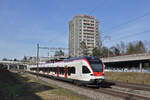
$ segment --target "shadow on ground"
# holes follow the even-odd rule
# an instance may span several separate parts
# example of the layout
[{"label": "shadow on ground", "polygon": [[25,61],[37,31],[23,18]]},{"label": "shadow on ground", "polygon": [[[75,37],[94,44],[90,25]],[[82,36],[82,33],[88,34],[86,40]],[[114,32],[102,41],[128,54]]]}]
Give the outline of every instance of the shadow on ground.
[{"label": "shadow on ground", "polygon": [[104,81],[103,83],[102,81],[101,87],[104,88],[111,88],[111,86],[115,85],[115,83],[106,81]]},{"label": "shadow on ground", "polygon": [[13,73],[7,70],[0,70],[0,100],[43,100],[43,99],[39,97],[36,93],[48,90],[51,90],[56,89],[47,85],[36,82],[29,81],[29,78],[25,77],[23,77],[20,75],[16,73]]}]

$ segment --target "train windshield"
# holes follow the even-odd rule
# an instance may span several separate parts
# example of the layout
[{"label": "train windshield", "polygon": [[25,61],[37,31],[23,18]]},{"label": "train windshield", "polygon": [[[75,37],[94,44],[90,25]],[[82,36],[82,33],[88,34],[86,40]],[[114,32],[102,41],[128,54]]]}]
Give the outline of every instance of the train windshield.
[{"label": "train windshield", "polygon": [[98,59],[88,59],[89,62],[94,72],[102,72],[103,70],[103,66],[101,61],[97,58]]}]

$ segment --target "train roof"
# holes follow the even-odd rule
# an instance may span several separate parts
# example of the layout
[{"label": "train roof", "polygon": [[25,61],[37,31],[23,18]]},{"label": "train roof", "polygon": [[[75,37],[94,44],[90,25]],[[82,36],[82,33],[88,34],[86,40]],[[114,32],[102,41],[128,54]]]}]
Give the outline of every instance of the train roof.
[{"label": "train roof", "polygon": [[88,57],[84,57],[72,58],[66,59],[63,61],[70,61],[83,59],[92,60],[98,60],[99,58],[95,56],[86,56]]}]

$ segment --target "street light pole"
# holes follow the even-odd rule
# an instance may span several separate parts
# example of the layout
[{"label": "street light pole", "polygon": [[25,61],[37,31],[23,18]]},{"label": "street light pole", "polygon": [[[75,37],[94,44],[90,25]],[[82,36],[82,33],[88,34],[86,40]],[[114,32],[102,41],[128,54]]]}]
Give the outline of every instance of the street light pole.
[{"label": "street light pole", "polygon": [[37,44],[37,79],[39,75],[39,44]]}]

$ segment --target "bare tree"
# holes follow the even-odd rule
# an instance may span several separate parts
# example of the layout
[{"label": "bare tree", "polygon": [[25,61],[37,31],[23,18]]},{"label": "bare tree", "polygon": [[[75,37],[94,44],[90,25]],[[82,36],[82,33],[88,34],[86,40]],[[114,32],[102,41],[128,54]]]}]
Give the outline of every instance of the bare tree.
[{"label": "bare tree", "polygon": [[110,52],[108,47],[104,46],[101,48],[100,57],[108,57]]},{"label": "bare tree", "polygon": [[113,54],[113,56],[119,56],[120,55],[120,51],[117,47],[113,46],[110,48],[110,50]]},{"label": "bare tree", "polygon": [[136,44],[135,49],[136,49],[136,53],[146,53],[146,49],[144,43],[142,41],[138,41]]},{"label": "bare tree", "polygon": [[122,40],[120,43],[120,51],[121,55],[124,55],[126,52],[126,45]]}]

